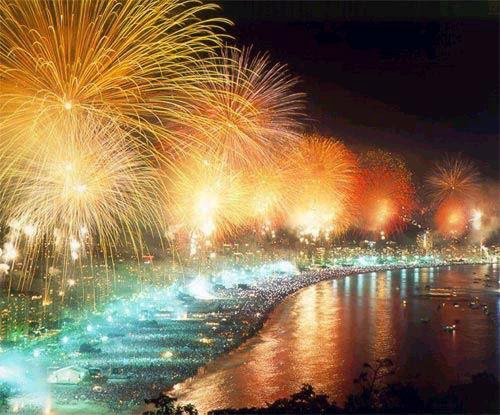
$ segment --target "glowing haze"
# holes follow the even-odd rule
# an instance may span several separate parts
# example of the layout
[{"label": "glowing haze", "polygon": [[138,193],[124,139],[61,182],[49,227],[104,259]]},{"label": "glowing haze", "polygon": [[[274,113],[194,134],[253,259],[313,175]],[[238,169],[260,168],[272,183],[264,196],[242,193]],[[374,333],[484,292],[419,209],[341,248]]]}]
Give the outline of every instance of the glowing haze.
[{"label": "glowing haze", "polygon": [[[275,237],[277,231],[285,228],[301,240],[330,240],[351,230],[382,240],[406,229],[418,206],[413,177],[400,156],[378,150],[356,155],[341,139],[302,132],[316,129],[312,121],[305,126],[305,96],[300,91],[300,82],[285,64],[275,62],[269,54],[249,48],[238,48],[223,31],[229,21],[218,16],[218,6],[195,1],[151,0],[146,3],[134,0],[30,1],[0,0],[0,189],[2,240],[0,255],[0,278],[9,278],[9,287],[27,290],[37,273],[45,278],[44,300],[50,302],[51,280],[57,279],[64,295],[65,281],[76,281],[80,264],[92,264],[95,256],[111,264],[118,249],[134,252],[137,257],[147,250],[145,240],[182,237],[189,241],[191,256],[200,250],[213,250],[215,244],[247,234]],[[498,227],[498,193],[487,191],[474,165],[461,157],[450,157],[437,164],[427,180],[429,205],[422,226],[437,230],[443,237],[456,239],[469,235],[481,242]]]}]

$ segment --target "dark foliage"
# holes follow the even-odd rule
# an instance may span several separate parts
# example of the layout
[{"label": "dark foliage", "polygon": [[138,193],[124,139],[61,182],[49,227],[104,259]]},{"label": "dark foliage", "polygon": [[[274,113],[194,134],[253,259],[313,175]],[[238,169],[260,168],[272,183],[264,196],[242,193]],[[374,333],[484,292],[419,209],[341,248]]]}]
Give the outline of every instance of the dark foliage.
[{"label": "dark foliage", "polygon": [[500,413],[500,384],[497,378],[493,374],[482,372],[472,376],[468,382],[451,386],[444,394],[439,395],[431,401],[431,408],[433,412],[448,413],[480,413],[484,414],[495,413]]},{"label": "dark foliage", "polygon": [[147,404],[151,404],[156,408],[153,410],[144,412],[143,415],[198,415],[198,411],[196,409],[193,404],[188,404],[183,406],[179,405],[174,405],[177,399],[169,396],[165,394],[161,394],[156,398],[150,399],[146,399],[145,402]]},{"label": "dark foliage", "polygon": [[384,386],[387,378],[394,374],[393,363],[390,359],[376,359],[374,366],[366,362],[363,366],[363,370],[360,374],[353,382],[360,386],[362,390],[358,393],[349,395],[346,402],[345,407],[345,412],[355,413],[374,412],[381,408],[385,403],[383,399],[388,397],[384,393]]},{"label": "dark foliage", "polygon": [[214,415],[237,414],[282,414],[336,414],[341,412],[341,408],[337,407],[334,402],[329,402],[327,394],[317,394],[311,385],[304,384],[300,390],[287,398],[279,399],[272,403],[262,408],[223,409],[209,412]]},{"label": "dark foliage", "polygon": [[79,351],[80,353],[85,354],[97,353],[101,353],[101,349],[99,348],[97,348],[88,343],[82,343],[80,346]]},{"label": "dark foliage", "polygon": [[[435,414],[500,414],[500,383],[494,375],[482,372],[472,376],[468,382],[450,386],[444,393],[435,393],[430,397],[424,398],[416,384],[409,382],[389,382],[390,378],[395,372],[393,362],[389,359],[378,359],[372,364],[365,363],[359,376],[354,381],[358,391],[349,395],[343,407],[337,406],[335,402],[331,402],[326,394],[317,393],[311,385],[304,384],[299,391],[286,398],[279,399],[272,403],[267,403],[263,408],[230,408],[211,411],[208,415],[255,414],[275,415],[294,414],[317,414],[322,415],[346,413],[351,414],[375,413],[404,414],[430,413]],[[142,415],[197,415],[197,410],[191,405],[183,406],[175,405],[175,399],[162,394],[159,398],[145,401],[154,404],[157,410],[152,412],[146,412]]]}]

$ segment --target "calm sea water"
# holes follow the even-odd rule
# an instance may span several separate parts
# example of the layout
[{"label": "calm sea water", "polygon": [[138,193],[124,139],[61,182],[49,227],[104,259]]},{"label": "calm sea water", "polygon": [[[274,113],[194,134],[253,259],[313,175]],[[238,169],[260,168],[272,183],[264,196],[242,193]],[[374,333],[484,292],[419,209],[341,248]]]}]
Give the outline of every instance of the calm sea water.
[{"label": "calm sea water", "polygon": [[[287,299],[276,308],[259,334],[235,351],[214,361],[204,373],[178,386],[177,393],[181,402],[193,402],[202,413],[214,408],[253,406],[260,406],[297,391],[303,383],[309,383],[341,403],[353,389],[353,380],[359,373],[364,362],[371,362],[378,358],[388,357],[394,360],[397,371],[396,379],[413,379],[424,387],[444,388],[455,381],[466,379],[467,375],[485,370],[498,374],[500,366],[500,293],[497,286],[486,287],[483,280],[474,282],[475,277],[483,279],[488,273],[494,281],[500,280],[499,267],[494,266],[461,266],[390,271],[352,276],[340,280],[326,281],[304,289]],[[448,299],[423,297],[427,288],[452,288],[457,295]],[[483,308],[471,309],[468,304],[475,297],[488,306],[491,315],[486,315]],[[451,333],[443,330],[444,325],[454,324],[455,320],[459,320],[456,331]]]}]

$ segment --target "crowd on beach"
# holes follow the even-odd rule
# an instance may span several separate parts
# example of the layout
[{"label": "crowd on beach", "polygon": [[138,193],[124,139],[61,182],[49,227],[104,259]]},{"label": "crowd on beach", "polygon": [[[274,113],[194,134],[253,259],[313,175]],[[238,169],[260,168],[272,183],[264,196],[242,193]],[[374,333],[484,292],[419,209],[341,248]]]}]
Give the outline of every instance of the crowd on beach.
[{"label": "crowd on beach", "polygon": [[[50,384],[51,399],[59,406],[70,405],[77,402],[106,406],[110,412],[119,413],[141,405],[147,399],[193,376],[214,358],[236,347],[259,330],[271,310],[286,297],[297,290],[324,280],[340,278],[350,274],[367,273],[392,267],[384,266],[357,266],[311,269],[301,272],[275,273],[248,283],[240,283],[227,288],[220,285],[211,285],[209,298],[198,298],[182,291],[165,298],[160,291],[149,297],[145,296],[139,301],[126,300],[103,313],[84,329],[74,334],[64,345],[59,342],[48,346],[38,358],[47,367],[57,365],[61,367],[73,365],[90,370],[91,375],[77,384]],[[90,346],[82,350],[82,343]]]}]

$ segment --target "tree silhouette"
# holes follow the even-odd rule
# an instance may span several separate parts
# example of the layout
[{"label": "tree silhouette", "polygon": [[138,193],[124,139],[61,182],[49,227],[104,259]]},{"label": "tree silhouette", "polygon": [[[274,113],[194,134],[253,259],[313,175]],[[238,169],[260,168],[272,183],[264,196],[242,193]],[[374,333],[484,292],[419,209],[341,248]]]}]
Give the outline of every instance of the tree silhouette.
[{"label": "tree silhouette", "polygon": [[279,399],[271,404],[267,404],[267,412],[270,413],[284,412],[295,413],[310,413],[319,414],[336,413],[338,409],[334,402],[330,403],[326,394],[317,394],[314,389],[310,384],[303,384],[299,392],[292,394],[289,398]]},{"label": "tree silhouette", "polygon": [[373,412],[380,408],[382,404],[380,398],[381,392],[386,385],[385,381],[395,373],[394,365],[391,359],[386,358],[377,359],[373,365],[369,363],[364,363],[363,367],[364,369],[356,379],[354,379],[354,384],[361,385],[361,391],[357,394],[350,394],[347,399],[345,410],[349,412]]},{"label": "tree silhouette", "polygon": [[157,398],[149,399],[145,399],[145,404],[152,404],[155,409],[151,411],[143,412],[143,415],[198,415],[198,411],[193,404],[188,404],[183,406],[174,404],[178,400],[166,394],[162,393]]},{"label": "tree silhouette", "polygon": [[419,392],[415,385],[411,383],[398,383],[389,384],[381,390],[378,397],[379,411],[385,413],[395,413],[399,414],[408,413],[421,413],[428,412],[425,402],[421,397]]},{"label": "tree silhouette", "polygon": [[472,375],[469,382],[453,385],[444,393],[433,398],[431,404],[434,412],[449,413],[482,413],[486,414],[495,413],[500,413],[500,385],[498,380],[493,374],[483,372]]},{"label": "tree silhouette", "polygon": [[[394,414],[423,413],[430,413],[495,414],[500,413],[499,399],[500,391],[500,383],[494,375],[486,373],[479,373],[472,376],[468,382],[450,386],[445,393],[435,393],[431,398],[423,399],[416,384],[409,382],[401,382],[389,383],[388,379],[395,373],[393,361],[389,359],[377,359],[373,364],[365,363],[361,372],[354,382],[360,389],[348,397],[343,408],[330,401],[328,395],[316,392],[311,384],[303,384],[300,390],[288,397],[279,399],[272,403],[267,403],[263,408],[229,408],[210,411],[209,415],[257,414],[261,415],[306,414],[326,415],[344,413],[390,413]],[[142,415],[198,415],[196,408],[191,404],[183,406],[175,405],[176,399],[163,394],[157,398],[145,401],[154,404],[156,410],[147,412]]]}]

